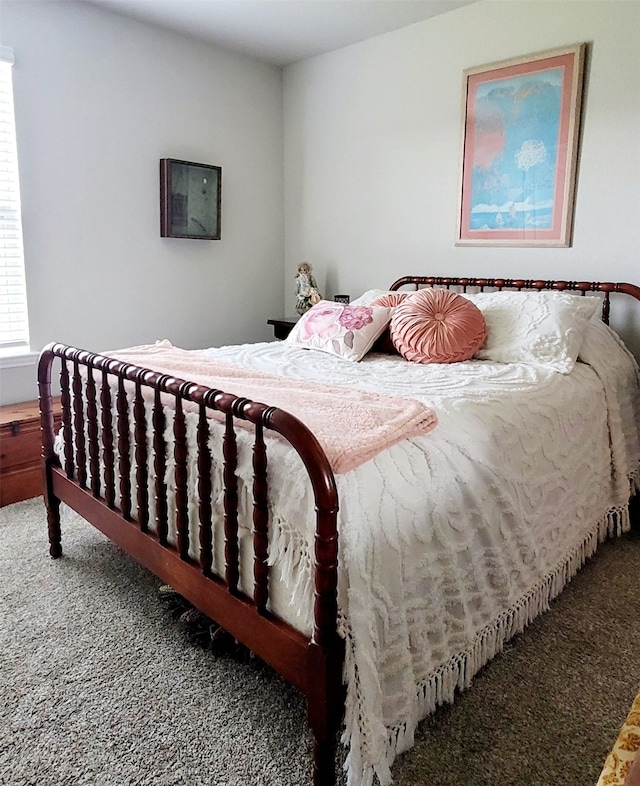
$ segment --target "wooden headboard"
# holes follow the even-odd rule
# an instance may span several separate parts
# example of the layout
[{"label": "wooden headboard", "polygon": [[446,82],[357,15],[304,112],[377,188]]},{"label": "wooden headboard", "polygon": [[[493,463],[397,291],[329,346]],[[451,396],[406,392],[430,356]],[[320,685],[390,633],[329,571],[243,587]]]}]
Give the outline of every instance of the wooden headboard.
[{"label": "wooden headboard", "polygon": [[479,291],[511,289],[520,290],[526,289],[539,290],[574,291],[584,295],[589,292],[596,292],[603,293],[602,320],[609,325],[610,311],[610,296],[612,292],[628,294],[640,302],[640,287],[630,283],[596,282],[577,282],[556,280],[511,279],[495,278],[449,277],[406,276],[394,282],[391,286],[390,290],[397,290],[404,286],[414,285],[416,289],[423,287],[443,287],[448,289],[455,288],[465,292],[470,289]]}]

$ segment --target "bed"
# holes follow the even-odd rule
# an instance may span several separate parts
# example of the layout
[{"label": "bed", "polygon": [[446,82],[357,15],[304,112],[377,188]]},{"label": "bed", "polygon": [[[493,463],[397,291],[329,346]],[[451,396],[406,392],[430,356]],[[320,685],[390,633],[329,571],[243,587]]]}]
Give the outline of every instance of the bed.
[{"label": "bed", "polygon": [[[336,740],[341,726],[350,786],[390,783],[393,757],[411,747],[417,722],[469,685],[477,671],[551,602],[603,539],[629,528],[629,502],[640,478],[640,378],[636,362],[608,324],[613,300],[640,299],[640,287],[625,283],[546,281],[412,276],[396,280],[389,293],[429,289],[455,292],[486,309],[488,338],[501,329],[511,344],[518,331],[494,318],[492,294],[547,293],[583,314],[580,330],[559,321],[560,335],[541,339],[509,363],[508,347],[459,363],[414,364],[376,344],[357,362],[288,341],[186,352],[161,341],[154,345],[99,354],[55,343],[42,351],[38,373],[43,444],[44,487],[51,557],[61,557],[61,503],[67,504],[306,694],[313,745],[313,786],[334,785]],[[567,366],[538,362],[570,336],[575,356]],[[64,426],[55,434],[52,402],[54,361],[59,371]],[[515,302],[520,320],[540,317]],[[356,305],[369,305],[369,292]]]}]

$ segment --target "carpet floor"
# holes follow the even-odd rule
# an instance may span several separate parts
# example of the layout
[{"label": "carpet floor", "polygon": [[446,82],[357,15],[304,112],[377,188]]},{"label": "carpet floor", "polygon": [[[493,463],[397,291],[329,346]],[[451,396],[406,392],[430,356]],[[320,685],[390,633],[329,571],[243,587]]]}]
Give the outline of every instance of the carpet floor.
[{"label": "carpet floor", "polygon": [[[49,559],[44,508],[40,498],[0,509],[0,785],[11,786],[305,786],[310,783],[310,744],[304,699],[261,662],[234,648],[204,647],[194,641],[159,593],[160,582],[73,513],[64,520],[62,560]],[[603,545],[550,608],[478,674],[469,690],[420,724],[415,747],[397,759],[393,768],[394,786],[593,786],[640,685],[640,534],[636,531]]]}]

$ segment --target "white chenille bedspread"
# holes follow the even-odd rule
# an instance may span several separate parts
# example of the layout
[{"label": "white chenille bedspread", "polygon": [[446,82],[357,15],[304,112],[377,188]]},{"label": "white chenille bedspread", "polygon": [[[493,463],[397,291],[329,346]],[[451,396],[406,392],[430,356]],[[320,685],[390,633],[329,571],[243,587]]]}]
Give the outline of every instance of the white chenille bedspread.
[{"label": "white chenille bedspread", "polygon": [[[596,321],[590,327],[580,356],[584,357],[569,376],[524,364],[505,365],[483,361],[428,366],[408,363],[399,356],[369,354],[361,363],[350,363],[327,354],[290,347],[278,342],[207,350],[217,358],[268,373],[414,397],[436,410],[439,425],[428,435],[404,441],[353,471],[336,477],[340,502],[339,525],[340,549],[339,601],[342,633],[347,639],[345,670],[347,701],[343,741],[351,747],[347,762],[349,786],[370,786],[375,774],[383,786],[391,782],[390,766],[396,754],[412,746],[416,723],[442,702],[453,700],[455,689],[468,687],[474,674],[557,595],[605,536],[628,528],[627,500],[640,470],[640,379],[635,361],[609,328]],[[298,627],[308,632],[311,626],[311,548],[313,507],[302,468],[289,456],[284,479],[269,479],[274,506],[279,502],[272,543],[274,555],[280,540],[297,547],[295,562],[277,566],[293,585]]]},{"label": "white chenille bedspread", "polygon": [[[353,470],[336,476],[339,499],[339,628],[346,641],[344,676],[347,694],[343,740],[348,746],[348,786],[371,786],[376,776],[382,786],[391,783],[390,767],[396,754],[411,747],[417,722],[471,683],[472,676],[556,596],[606,535],[627,530],[629,492],[638,483],[640,464],[640,374],[636,363],[612,331],[598,321],[590,323],[579,361],[569,376],[534,365],[474,361],[443,365],[419,365],[391,355],[369,354],[359,363],[277,342],[206,349],[213,358],[261,372],[415,398],[435,410],[438,424],[429,434],[404,440]],[[283,582],[270,581],[270,608],[306,634],[312,632],[314,505],[306,472],[296,452],[280,440],[269,440],[270,561]],[[240,544],[244,575],[241,586],[250,593],[252,577],[250,543],[251,434],[238,428],[240,505],[246,512]],[[222,462],[222,429],[211,429],[210,447],[215,461]],[[214,477],[214,519],[222,510],[222,479]],[[222,570],[223,534],[214,533],[217,568]],[[195,443],[196,415],[188,414],[188,443]],[[198,545],[196,507],[191,512],[191,544]],[[173,486],[173,464],[169,457],[165,480]],[[191,469],[188,478],[195,492],[195,472]]]}]

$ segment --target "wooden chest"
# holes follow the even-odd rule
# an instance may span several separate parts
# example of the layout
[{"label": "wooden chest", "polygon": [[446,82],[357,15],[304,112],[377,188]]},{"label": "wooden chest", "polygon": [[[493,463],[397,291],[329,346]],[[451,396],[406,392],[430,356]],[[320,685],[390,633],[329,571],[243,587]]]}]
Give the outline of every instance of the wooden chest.
[{"label": "wooden chest", "polygon": [[[38,401],[0,406],[0,507],[42,494],[41,450],[41,437]],[[56,427],[60,426],[61,418],[60,403],[58,399],[54,403],[54,412]]]}]

